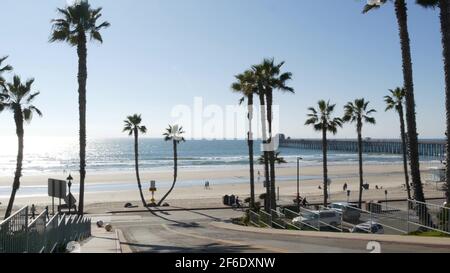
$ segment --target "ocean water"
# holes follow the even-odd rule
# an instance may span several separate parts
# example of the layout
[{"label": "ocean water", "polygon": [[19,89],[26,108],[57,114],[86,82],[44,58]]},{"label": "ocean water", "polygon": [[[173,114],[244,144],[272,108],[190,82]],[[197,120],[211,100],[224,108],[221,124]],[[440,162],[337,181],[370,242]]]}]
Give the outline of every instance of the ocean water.
[{"label": "ocean water", "polygon": [[[248,164],[248,149],[246,140],[190,140],[178,146],[179,168],[221,168],[246,168]],[[23,165],[25,175],[35,175],[57,173],[77,172],[79,163],[77,139],[61,138],[31,138],[25,140],[25,153]],[[127,172],[134,171],[134,144],[132,138],[120,138],[116,139],[100,139],[88,140],[87,151],[87,172]],[[173,158],[172,143],[157,139],[141,139],[139,145],[140,158],[139,162],[141,171],[161,171],[173,169]],[[318,150],[304,150],[288,148],[280,148],[281,156],[287,160],[288,164],[280,166],[295,166],[297,156],[302,156],[301,166],[307,166],[321,165],[322,160],[322,153]],[[16,166],[16,142],[15,138],[11,138],[0,143],[0,176],[12,176]],[[363,157],[367,164],[390,164],[403,162],[399,155],[377,154],[368,154]],[[351,164],[357,162],[357,156],[353,153],[331,152],[328,159],[330,165],[337,164]],[[255,142],[255,161],[260,156],[260,142]],[[423,160],[436,161],[436,157]]]},{"label": "ocean water", "polygon": [[[33,137],[25,139],[25,151],[23,165],[23,175],[45,175],[59,177],[65,177],[68,172],[76,173],[78,169],[78,149],[77,138],[56,138]],[[190,140],[178,146],[179,168],[196,169],[222,169],[248,168],[248,149],[246,140]],[[121,138],[119,139],[97,139],[88,141],[87,152],[87,168],[88,174],[97,173],[125,172],[134,173],[134,144],[132,138]],[[157,139],[141,139],[139,144],[140,160],[140,171],[172,171],[173,165],[173,156],[172,143]],[[289,163],[277,166],[277,168],[296,166],[296,160],[297,156],[302,156],[301,166],[314,166],[322,164],[322,152],[318,150],[305,150],[286,148],[280,148],[281,155]],[[15,138],[0,140],[0,176],[13,177],[16,164],[17,143]],[[136,183],[129,181],[122,182],[100,183],[86,183],[86,192],[90,193],[99,192],[111,192],[136,190]],[[41,184],[30,186],[23,183],[18,193],[18,197],[47,197],[47,188],[46,181],[41,181]],[[387,164],[402,163],[402,158],[398,155],[376,154],[364,155],[365,164]],[[357,164],[357,155],[353,153],[332,152],[328,154],[329,165]],[[248,177],[235,177],[231,174],[228,179],[209,179],[212,185],[232,183],[248,183]],[[184,180],[178,183],[177,187],[203,186],[204,181]],[[11,191],[10,185],[0,186],[0,200],[6,201]],[[261,153],[260,148],[260,142],[255,142],[255,164]],[[171,180],[157,182],[159,188],[164,189],[170,187]],[[313,176],[307,176],[301,175],[301,181],[320,179],[320,174]],[[277,176],[277,181],[295,180],[295,177]],[[422,158],[427,163],[431,164],[439,162],[436,158]],[[78,193],[78,182],[72,188],[74,193]],[[149,181],[144,181],[144,187],[148,186]],[[329,177],[334,179],[339,177]]]}]

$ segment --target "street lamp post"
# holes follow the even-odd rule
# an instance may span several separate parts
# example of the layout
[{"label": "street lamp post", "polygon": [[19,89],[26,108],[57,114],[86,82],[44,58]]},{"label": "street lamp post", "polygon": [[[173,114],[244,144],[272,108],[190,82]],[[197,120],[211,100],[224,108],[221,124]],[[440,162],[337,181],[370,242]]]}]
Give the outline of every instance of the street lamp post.
[{"label": "street lamp post", "polygon": [[386,208],[386,212],[388,209],[388,202],[387,195],[388,197],[388,192],[389,191],[385,190],[385,202],[386,206],[385,204]]},{"label": "street lamp post", "polygon": [[69,194],[69,215],[71,215],[72,200],[71,191],[72,182],[71,182],[73,179],[70,173],[69,176],[67,178],[68,182]]},{"label": "street lamp post", "polygon": [[300,172],[300,160],[304,159],[301,157],[297,157],[297,195],[296,199],[298,207],[299,213],[300,211],[300,197],[299,188]]}]

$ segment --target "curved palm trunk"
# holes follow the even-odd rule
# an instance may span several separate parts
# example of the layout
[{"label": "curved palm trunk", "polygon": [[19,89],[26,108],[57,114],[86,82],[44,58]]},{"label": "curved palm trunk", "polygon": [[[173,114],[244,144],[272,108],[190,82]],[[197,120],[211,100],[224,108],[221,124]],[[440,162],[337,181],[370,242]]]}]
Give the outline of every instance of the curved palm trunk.
[{"label": "curved palm trunk", "polygon": [[248,139],[249,157],[250,179],[250,206],[251,208],[255,208],[255,195],[254,174],[254,144],[252,127],[253,113],[253,94],[248,95],[248,116],[249,126]]},{"label": "curved palm trunk", "polygon": [[177,144],[176,140],[173,140],[173,144],[174,160],[174,176],[173,183],[170,189],[169,190],[163,197],[159,202],[159,203],[156,205],[161,206],[164,201],[167,197],[173,190],[175,186],[177,179]]},{"label": "curved palm trunk", "polygon": [[139,157],[138,140],[138,129],[136,128],[134,128],[134,140],[135,162],[135,168],[138,186],[142,203],[145,208],[147,205],[146,201],[143,194],[142,188],[139,171],[139,163],[138,155]]},{"label": "curved palm trunk", "polygon": [[411,56],[410,43],[407,21],[407,8],[404,0],[395,0],[395,7],[396,15],[399,27],[399,32],[401,44],[403,69],[404,83],[406,94],[405,98],[406,102],[406,116],[408,132],[408,141],[410,157],[410,165],[412,180],[414,187],[414,198],[418,201],[425,202],[425,198],[420,175],[420,166],[418,150],[418,137],[417,133],[415,105],[414,93],[413,76]]},{"label": "curved palm trunk", "polygon": [[[270,177],[270,188],[271,196],[270,194],[271,209],[276,210],[276,198],[275,194],[276,190],[275,183],[276,183],[275,178],[276,180],[275,169],[275,153],[272,149],[269,153],[269,157]],[[267,118],[268,124],[269,138],[269,142],[271,143],[273,142],[272,127],[272,120],[273,122],[272,116],[273,92],[271,89],[267,94]]]},{"label": "curved palm trunk", "polygon": [[78,61],[78,81],[79,87],[78,91],[79,95],[79,142],[80,168],[80,180],[79,203],[79,208],[78,213],[83,216],[84,212],[84,190],[85,186],[86,166],[86,93],[87,71],[87,57],[86,36],[84,31],[79,31],[79,40],[77,50],[79,60]]},{"label": "curved palm trunk", "polygon": [[406,138],[405,125],[403,109],[403,106],[401,105],[398,110],[399,111],[400,121],[401,140],[402,142],[403,163],[405,179],[405,181],[407,192],[408,199],[411,199],[411,190],[409,180],[408,170],[407,147]]},{"label": "curved palm trunk", "polygon": [[446,97],[446,123],[447,135],[446,158],[447,165],[446,172],[446,183],[447,181],[446,194],[447,204],[450,204],[450,170],[449,166],[450,162],[450,26],[449,28],[450,20],[450,3],[446,0],[439,0],[440,14],[441,27],[442,35],[443,53],[444,59],[445,81],[446,87],[445,93]]},{"label": "curved palm trunk", "polygon": [[359,118],[357,126],[358,136],[358,150],[359,170],[359,193],[358,206],[361,210],[362,206],[362,202],[363,186],[364,181],[363,176],[363,160],[362,155],[363,151],[362,138],[362,123],[360,119]]},{"label": "curved palm trunk", "polygon": [[322,133],[322,140],[323,160],[323,180],[324,200],[324,206],[327,206],[328,202],[328,177],[327,158],[327,152],[328,148],[327,143],[327,133],[326,128],[323,128]]},{"label": "curved palm trunk", "polygon": [[[265,211],[270,212],[271,205],[270,202],[271,198],[270,197],[270,185],[269,164],[268,151],[263,151],[264,161],[264,169],[266,185],[266,194]],[[264,94],[261,91],[259,96],[260,102],[260,110],[262,134],[263,141],[263,145],[267,143],[266,121],[265,104]]]},{"label": "curved palm trunk", "polygon": [[16,169],[13,184],[11,195],[8,204],[5,214],[5,219],[9,217],[12,211],[15,199],[15,195],[20,187],[20,178],[22,175],[23,150],[24,148],[24,140],[23,117],[22,110],[20,107],[14,111],[14,118],[16,126],[16,132],[18,139],[18,152],[17,156]]}]

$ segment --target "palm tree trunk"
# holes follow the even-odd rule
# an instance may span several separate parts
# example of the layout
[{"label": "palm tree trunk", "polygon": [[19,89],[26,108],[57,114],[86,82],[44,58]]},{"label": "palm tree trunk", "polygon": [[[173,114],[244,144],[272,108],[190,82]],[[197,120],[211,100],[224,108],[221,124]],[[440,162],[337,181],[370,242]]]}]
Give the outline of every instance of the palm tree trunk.
[{"label": "palm tree trunk", "polygon": [[[276,177],[275,172],[275,153],[273,149],[272,148],[269,152],[270,177],[270,191],[271,193],[270,197],[271,209],[276,210],[276,197],[275,191],[276,193],[275,181]],[[267,94],[267,117],[268,125],[269,137],[269,141],[271,145],[273,144],[272,125],[272,112],[273,96],[273,92],[271,89]]]},{"label": "palm tree trunk", "polygon": [[328,148],[327,143],[327,133],[326,128],[323,128],[322,133],[322,140],[323,160],[323,180],[324,200],[324,206],[326,207],[328,203],[328,177],[327,158],[327,152]]},{"label": "palm tree trunk", "polygon": [[173,140],[173,144],[174,160],[174,176],[173,183],[171,187],[168,192],[164,195],[162,199],[159,201],[158,206],[160,206],[162,205],[164,201],[167,197],[173,190],[175,186],[177,179],[177,144],[176,140]]},{"label": "palm tree trunk", "polygon": [[78,56],[79,60],[78,67],[78,81],[79,87],[78,91],[79,95],[79,142],[80,168],[80,181],[79,204],[79,208],[78,213],[83,216],[84,212],[84,191],[85,187],[86,165],[86,93],[87,71],[87,57],[86,36],[84,31],[79,31],[79,41],[77,49]]},{"label": "palm tree trunk", "polygon": [[134,142],[135,158],[135,168],[138,186],[142,203],[145,208],[147,205],[146,201],[143,194],[142,188],[139,171],[139,158],[138,137],[138,130],[135,126],[134,131],[134,138],[135,144]]},{"label": "palm tree trunk", "polygon": [[404,83],[406,94],[405,98],[406,102],[406,117],[408,132],[408,141],[410,156],[410,165],[412,180],[414,187],[414,198],[418,201],[425,202],[425,198],[420,175],[420,166],[418,150],[418,139],[416,119],[413,77],[412,62],[411,57],[410,42],[407,21],[407,8],[404,0],[395,0],[395,10],[399,28],[399,32],[401,44],[403,69]]},{"label": "palm tree trunk", "polygon": [[253,142],[254,144],[252,127],[253,113],[253,94],[248,95],[248,116],[249,126],[248,139],[249,157],[250,179],[250,208],[254,209],[255,207],[255,194],[254,175],[254,150],[253,152],[254,147]]},{"label": "palm tree trunk", "polygon": [[447,204],[450,204],[450,170],[449,166],[450,162],[450,26],[449,28],[450,20],[450,3],[446,0],[439,0],[440,16],[442,36],[443,52],[444,60],[445,80],[446,88],[445,92],[446,98],[446,129],[447,135],[446,158],[447,165],[446,172],[446,181],[447,185],[446,190],[446,198]]},{"label": "palm tree trunk", "polygon": [[399,111],[400,121],[401,140],[402,142],[403,162],[405,181],[407,192],[408,199],[411,199],[411,190],[409,180],[408,167],[407,146],[406,140],[405,123],[404,119],[403,106],[401,105],[398,110]]},{"label": "palm tree trunk", "polygon": [[[264,169],[265,173],[266,189],[266,197],[265,208],[266,212],[270,212],[271,205],[270,202],[270,184],[269,165],[268,152],[264,149],[263,153],[264,159]],[[264,146],[267,142],[266,121],[265,105],[265,101],[263,92],[260,91],[259,97],[260,101],[260,110],[262,134],[263,141],[262,142]]]},{"label": "palm tree trunk", "polygon": [[357,127],[358,135],[358,150],[359,170],[359,193],[358,206],[361,210],[362,206],[362,202],[363,186],[364,181],[363,176],[363,160],[362,155],[363,151],[362,138],[362,122],[359,118]]},{"label": "palm tree trunk", "polygon": [[16,126],[16,132],[18,139],[18,152],[17,156],[16,169],[13,184],[11,195],[8,204],[5,214],[5,219],[11,215],[15,199],[15,195],[20,187],[20,179],[22,175],[23,152],[24,146],[24,140],[23,117],[22,110],[19,106],[14,112],[14,118]]}]

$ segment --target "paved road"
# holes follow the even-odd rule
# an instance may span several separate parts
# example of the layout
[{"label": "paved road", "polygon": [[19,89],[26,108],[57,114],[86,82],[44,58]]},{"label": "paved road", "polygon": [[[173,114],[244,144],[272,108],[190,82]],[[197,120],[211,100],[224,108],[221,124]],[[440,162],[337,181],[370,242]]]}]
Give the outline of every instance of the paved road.
[{"label": "paved road", "polygon": [[[271,235],[227,230],[214,227],[209,224],[215,221],[225,221],[233,217],[240,217],[243,213],[231,210],[213,210],[209,211],[190,211],[150,212],[130,214],[119,214],[111,216],[110,220],[116,228],[120,228],[123,232],[128,244],[134,252],[180,253],[178,252],[203,253],[209,252],[218,253],[250,253],[285,252],[298,253],[368,253],[367,246],[368,241],[333,239],[323,239],[277,235]],[[381,252],[445,252],[450,253],[450,248],[440,248],[389,243],[381,243]]]}]

